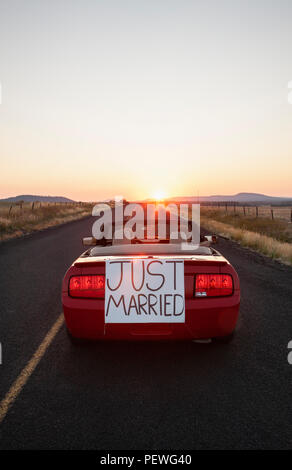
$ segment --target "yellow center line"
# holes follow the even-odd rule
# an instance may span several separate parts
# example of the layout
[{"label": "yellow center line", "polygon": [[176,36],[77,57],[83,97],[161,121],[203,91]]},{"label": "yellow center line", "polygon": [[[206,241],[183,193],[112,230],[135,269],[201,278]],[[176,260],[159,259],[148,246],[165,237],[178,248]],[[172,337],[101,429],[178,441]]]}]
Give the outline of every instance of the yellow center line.
[{"label": "yellow center line", "polygon": [[44,355],[49,346],[60,329],[64,322],[63,314],[60,315],[54,324],[51,328],[38,348],[12,385],[4,398],[0,403],[0,423],[2,422],[6,415],[9,409],[13,404],[40,361]]}]

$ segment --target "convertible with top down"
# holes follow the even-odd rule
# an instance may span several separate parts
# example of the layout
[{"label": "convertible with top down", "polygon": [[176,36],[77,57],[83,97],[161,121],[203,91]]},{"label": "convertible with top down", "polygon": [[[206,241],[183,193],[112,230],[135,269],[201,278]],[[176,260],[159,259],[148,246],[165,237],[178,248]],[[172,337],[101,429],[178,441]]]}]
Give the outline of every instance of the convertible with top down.
[{"label": "convertible with top down", "polygon": [[238,319],[240,300],[240,288],[238,275],[232,265],[211,244],[211,237],[202,237],[201,245],[184,244],[167,240],[114,240],[109,244],[101,245],[94,238],[84,239],[84,243],[93,245],[78,258],[73,263],[65,275],[62,288],[62,301],[67,331],[72,342],[76,343],[79,339],[106,340],[176,340],[185,339],[198,340],[210,338],[227,341],[231,339]]}]

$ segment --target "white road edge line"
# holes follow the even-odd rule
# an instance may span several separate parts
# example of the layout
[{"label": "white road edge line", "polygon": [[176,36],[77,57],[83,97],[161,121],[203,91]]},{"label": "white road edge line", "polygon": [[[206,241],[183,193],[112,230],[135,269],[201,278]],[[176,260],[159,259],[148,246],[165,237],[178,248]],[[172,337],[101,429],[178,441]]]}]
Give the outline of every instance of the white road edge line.
[{"label": "white road edge line", "polygon": [[64,322],[63,312],[57,319],[49,331],[36,351],[21,372],[10,388],[6,395],[0,403],[0,425],[3,420],[16,399],[22,390],[28,380],[44,355],[53,340],[60,329]]}]

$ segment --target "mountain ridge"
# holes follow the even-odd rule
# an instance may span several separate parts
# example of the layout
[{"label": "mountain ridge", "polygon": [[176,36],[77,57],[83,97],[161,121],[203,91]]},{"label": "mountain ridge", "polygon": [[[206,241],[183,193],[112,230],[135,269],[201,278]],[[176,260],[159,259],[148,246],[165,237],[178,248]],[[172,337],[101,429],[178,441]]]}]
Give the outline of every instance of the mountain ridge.
[{"label": "mountain ridge", "polygon": [[60,196],[47,196],[33,195],[29,195],[25,194],[27,195],[19,195],[7,198],[0,199],[0,202],[21,202],[19,201],[28,202],[37,202],[35,201],[44,202],[75,202],[75,201],[66,197]]},{"label": "mountain ridge", "polygon": [[234,195],[217,195],[205,196],[177,197],[173,197],[168,200],[184,201],[215,202],[245,202],[249,203],[256,202],[264,202],[268,203],[277,202],[285,202],[292,201],[292,197],[271,196],[259,193],[241,192]]}]

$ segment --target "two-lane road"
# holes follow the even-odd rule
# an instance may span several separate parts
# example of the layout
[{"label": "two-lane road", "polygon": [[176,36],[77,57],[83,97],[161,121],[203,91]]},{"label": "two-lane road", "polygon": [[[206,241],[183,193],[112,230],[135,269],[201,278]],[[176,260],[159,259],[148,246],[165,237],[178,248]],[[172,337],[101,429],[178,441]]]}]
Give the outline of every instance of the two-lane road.
[{"label": "two-lane road", "polygon": [[[268,260],[229,241],[221,240],[218,249],[232,262],[240,277],[242,293],[241,314],[236,337],[231,344],[163,343],[98,343],[82,348],[72,348],[62,325],[36,367],[28,377],[0,426],[0,449],[139,449],[292,448],[292,369],[287,360],[287,344],[292,338],[292,269]],[[13,383],[26,366],[61,313],[60,291],[62,278],[67,268],[82,250],[81,238],[91,233],[92,220],[90,218],[0,245],[0,287],[1,293],[0,316],[0,341],[2,345],[2,364],[0,368],[0,402],[4,398]]]}]

